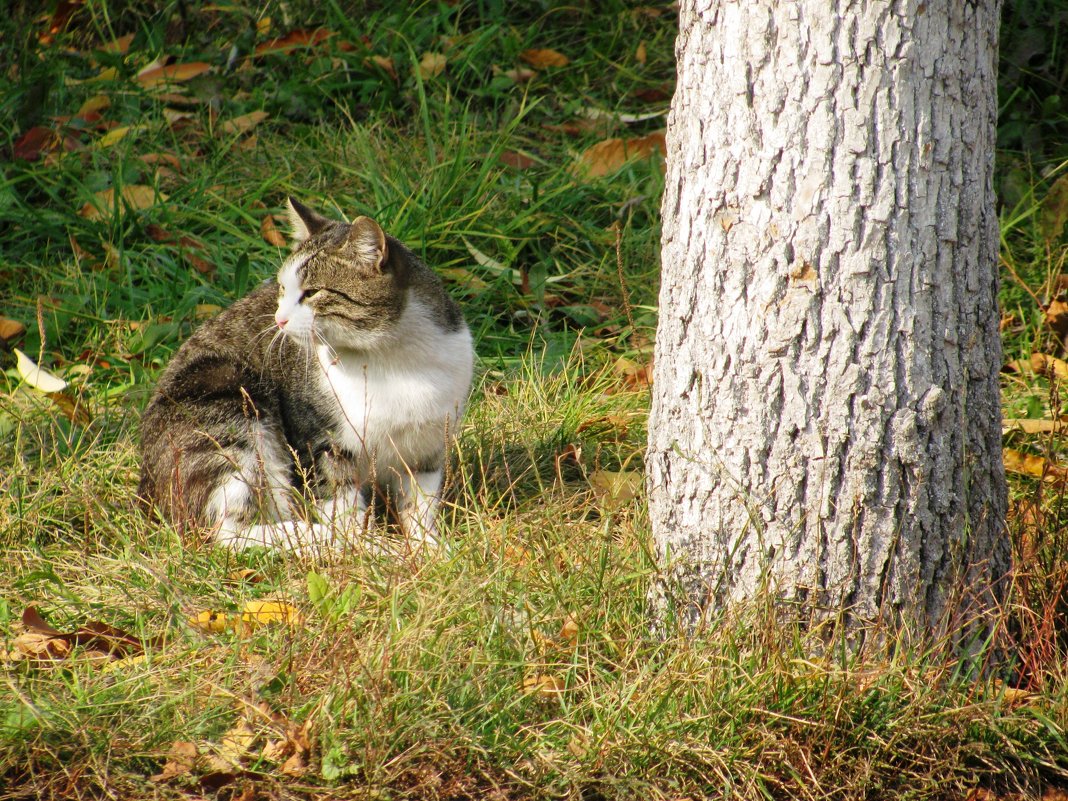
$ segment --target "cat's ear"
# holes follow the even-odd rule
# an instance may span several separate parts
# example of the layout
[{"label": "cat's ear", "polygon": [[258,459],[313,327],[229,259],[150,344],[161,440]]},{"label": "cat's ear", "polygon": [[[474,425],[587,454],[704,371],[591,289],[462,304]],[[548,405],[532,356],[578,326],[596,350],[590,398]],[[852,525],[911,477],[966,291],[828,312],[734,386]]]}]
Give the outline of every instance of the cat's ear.
[{"label": "cat's ear", "polygon": [[322,231],[331,221],[290,196],[287,200],[287,215],[290,226],[292,244],[294,248],[306,240]]},{"label": "cat's ear", "polygon": [[380,272],[388,257],[387,245],[385,235],[380,226],[372,219],[361,215],[352,222],[344,248],[347,256],[352,260],[364,266]]}]

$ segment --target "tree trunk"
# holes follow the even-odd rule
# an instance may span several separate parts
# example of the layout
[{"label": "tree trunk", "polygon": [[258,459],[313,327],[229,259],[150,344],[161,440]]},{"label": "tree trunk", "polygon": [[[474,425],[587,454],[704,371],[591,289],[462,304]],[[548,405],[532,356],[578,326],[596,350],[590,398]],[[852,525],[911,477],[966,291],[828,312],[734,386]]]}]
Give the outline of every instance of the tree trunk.
[{"label": "tree trunk", "polygon": [[799,0],[683,0],[678,43],[678,83],[668,124],[666,185],[663,206],[663,271],[647,464],[652,525],[659,554],[682,580],[691,622],[700,611],[756,596],[764,587],[820,616],[843,619],[854,633],[876,620],[926,635],[976,629],[965,624],[997,602],[1010,559],[1005,521],[1006,491],[1001,455],[997,254],[999,237],[992,192],[999,0]]}]

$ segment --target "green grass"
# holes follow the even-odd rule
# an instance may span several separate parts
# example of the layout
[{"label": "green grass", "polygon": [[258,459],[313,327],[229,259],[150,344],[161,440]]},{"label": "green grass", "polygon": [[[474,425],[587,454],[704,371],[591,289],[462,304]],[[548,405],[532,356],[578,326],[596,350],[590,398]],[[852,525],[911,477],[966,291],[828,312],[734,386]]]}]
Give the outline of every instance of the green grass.
[{"label": "green grass", "polygon": [[[5,661],[0,668],[0,798],[98,798],[234,798],[841,798],[966,798],[974,787],[1031,795],[1068,778],[1063,556],[1068,520],[1063,485],[1014,477],[1013,534],[1022,569],[1006,618],[1019,693],[991,677],[976,684],[937,650],[813,658],[809,634],[778,624],[766,609],[743,610],[692,637],[652,629],[646,601],[657,579],[640,483],[648,391],[628,375],[650,358],[657,290],[661,172],[657,159],[639,160],[602,179],[584,180],[573,167],[583,149],[608,136],[642,136],[664,125],[663,117],[632,125],[601,121],[574,135],[551,129],[593,108],[635,114],[665,109],[672,84],[674,20],[627,4],[429,3],[348,16],[339,4],[268,4],[256,13],[153,3],[110,4],[89,0],[53,45],[38,44],[39,25],[25,7],[0,24],[0,142],[8,154],[32,126],[52,127],[96,94],[109,97],[101,119],[133,129],[110,145],[99,121],[66,123],[80,147],[0,167],[0,314],[28,328],[0,352],[0,651],[14,649],[22,612],[32,605],[63,632],[102,621],[150,643],[143,658],[104,662],[87,646],[53,662]],[[234,555],[210,547],[200,534],[151,523],[135,508],[137,418],[159,371],[197,322],[273,273],[284,254],[261,237],[261,221],[292,193],[336,215],[371,214],[444,275],[476,335],[481,367],[453,464],[443,526],[451,535],[447,554],[390,559],[357,553],[315,563],[260,551]],[[1054,100],[1064,70],[1055,35],[1043,29],[1039,57],[1021,43],[1053,5],[1036,1],[1007,15],[999,173],[1005,258],[1020,280],[1004,279],[1006,358],[1056,351],[1042,313],[1067,254],[1063,236],[1041,223],[1063,163],[1066,118]],[[283,599],[301,612],[299,622],[205,633],[190,622],[206,610],[232,617],[262,599]],[[1006,377],[1006,416],[1043,417],[1063,412],[1059,388],[1040,375]],[[14,368],[13,344],[70,381],[81,410],[73,421],[55,400],[25,387]],[[136,84],[136,72],[160,54],[214,68],[182,85],[184,103]],[[96,220],[78,213],[97,191],[140,185],[163,191],[166,201]],[[256,45],[298,26],[337,33],[316,48],[248,58]],[[571,61],[518,83],[507,75],[529,48],[555,48]],[[1056,461],[1065,447],[1061,437],[1013,434],[1006,444]],[[260,109],[270,115],[250,134],[225,133],[224,122]],[[199,758],[160,781],[177,743],[191,743]],[[417,66],[427,51],[446,55],[446,72],[422,79]],[[176,241],[184,235],[215,272],[202,275]],[[105,53],[103,44],[134,33],[127,56]],[[302,736],[308,747],[296,767],[286,762]],[[177,156],[165,171],[145,155]]]}]

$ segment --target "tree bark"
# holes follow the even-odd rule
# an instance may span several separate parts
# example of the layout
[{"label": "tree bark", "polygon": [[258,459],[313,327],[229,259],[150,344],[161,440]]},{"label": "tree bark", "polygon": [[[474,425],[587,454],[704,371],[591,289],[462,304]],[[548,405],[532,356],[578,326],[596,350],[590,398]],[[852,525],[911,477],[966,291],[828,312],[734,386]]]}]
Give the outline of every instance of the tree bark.
[{"label": "tree bark", "polygon": [[647,464],[651,520],[659,555],[681,581],[691,623],[704,610],[755,597],[765,589],[822,617],[836,616],[855,632],[878,620],[925,635],[976,630],[967,623],[996,604],[1011,556],[1005,527],[1006,491],[1001,455],[997,252],[999,239],[992,187],[999,0],[798,0],[683,0],[677,46],[678,82],[668,125],[662,249],[663,271]]}]

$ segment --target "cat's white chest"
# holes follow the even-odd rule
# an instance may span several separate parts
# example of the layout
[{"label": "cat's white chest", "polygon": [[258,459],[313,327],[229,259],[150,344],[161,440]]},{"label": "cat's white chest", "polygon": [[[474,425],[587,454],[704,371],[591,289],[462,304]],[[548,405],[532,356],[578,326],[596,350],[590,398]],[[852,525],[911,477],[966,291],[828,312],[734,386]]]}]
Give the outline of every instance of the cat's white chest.
[{"label": "cat's white chest", "polygon": [[465,330],[450,334],[433,353],[413,351],[402,356],[355,354],[334,355],[322,346],[317,353],[325,390],[333,403],[336,419],[336,432],[342,446],[356,454],[376,454],[378,458],[398,457],[403,462],[418,461],[426,454],[440,451],[450,427],[454,427],[463,409],[471,379],[472,359],[469,333]]}]

